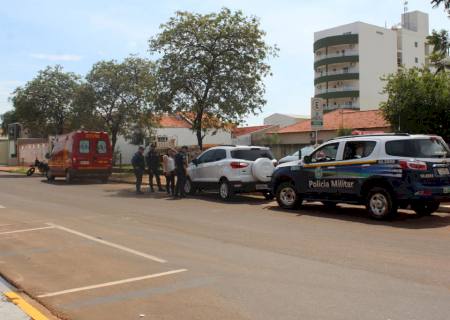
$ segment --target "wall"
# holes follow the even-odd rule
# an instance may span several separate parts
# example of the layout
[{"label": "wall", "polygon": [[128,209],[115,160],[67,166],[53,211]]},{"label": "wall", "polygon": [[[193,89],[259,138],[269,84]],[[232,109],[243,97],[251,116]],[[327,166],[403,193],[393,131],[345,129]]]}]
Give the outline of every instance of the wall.
[{"label": "wall", "polygon": [[251,134],[244,134],[246,135],[242,135],[232,138],[231,144],[237,145],[241,145],[248,146],[252,144]]},{"label": "wall", "polygon": [[46,160],[45,155],[49,150],[48,139],[32,138],[24,138],[22,139],[18,139],[17,143],[18,147],[18,164],[24,166],[32,164],[35,162],[36,158],[41,161]]},{"label": "wall", "polygon": [[396,32],[392,30],[363,23],[359,24],[359,65],[360,77],[359,81],[360,99],[360,110],[378,109],[381,102],[387,100],[387,95],[381,94],[385,83],[379,79],[385,75],[397,72],[397,43]]},{"label": "wall", "polygon": [[7,165],[8,163],[8,155],[9,145],[8,140],[0,140],[0,165]]}]

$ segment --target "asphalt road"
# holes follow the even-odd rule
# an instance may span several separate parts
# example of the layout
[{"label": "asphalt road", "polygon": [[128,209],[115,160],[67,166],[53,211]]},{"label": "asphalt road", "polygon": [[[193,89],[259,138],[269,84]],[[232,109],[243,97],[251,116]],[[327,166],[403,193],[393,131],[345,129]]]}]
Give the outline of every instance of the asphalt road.
[{"label": "asphalt road", "polygon": [[214,195],[206,194],[183,200],[169,200],[163,194],[136,196],[131,185],[83,183],[68,185],[58,181],[49,185],[40,177],[26,178],[19,175],[0,173],[0,273],[55,313],[66,319],[243,319],[409,319],[450,319],[450,215],[443,212],[421,219],[404,210],[396,221],[388,222],[375,222],[366,217],[361,207],[341,207],[331,211],[313,203],[293,212],[279,210],[274,202],[269,202],[257,197],[239,197],[232,203],[220,203]]}]

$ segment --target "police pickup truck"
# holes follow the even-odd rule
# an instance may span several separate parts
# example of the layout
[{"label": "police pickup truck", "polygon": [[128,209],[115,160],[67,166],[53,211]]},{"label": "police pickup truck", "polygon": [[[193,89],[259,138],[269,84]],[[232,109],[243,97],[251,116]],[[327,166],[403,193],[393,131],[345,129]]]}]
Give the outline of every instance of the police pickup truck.
[{"label": "police pickup truck", "polygon": [[311,155],[307,156],[300,160],[279,165],[272,175],[271,187],[280,207],[290,209],[298,208],[303,201],[321,201],[325,206],[334,207],[338,203],[364,204],[372,218],[385,219],[394,217],[398,209],[410,207],[419,215],[429,215],[436,211],[442,201],[450,201],[450,149],[441,137],[428,135],[390,134],[381,135],[371,135],[340,137],[326,142],[313,151]]}]

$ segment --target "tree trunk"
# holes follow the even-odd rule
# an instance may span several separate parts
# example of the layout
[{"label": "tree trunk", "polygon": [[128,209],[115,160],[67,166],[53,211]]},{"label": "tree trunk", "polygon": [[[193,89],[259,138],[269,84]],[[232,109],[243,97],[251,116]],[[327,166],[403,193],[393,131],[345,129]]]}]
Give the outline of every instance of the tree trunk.
[{"label": "tree trunk", "polygon": [[117,141],[117,131],[112,131],[111,134],[111,142],[113,158],[113,165],[117,164],[116,163],[115,149]]},{"label": "tree trunk", "polygon": [[196,134],[198,143],[198,145],[201,151],[203,151],[203,139],[202,132],[201,128],[197,128],[196,130]]}]

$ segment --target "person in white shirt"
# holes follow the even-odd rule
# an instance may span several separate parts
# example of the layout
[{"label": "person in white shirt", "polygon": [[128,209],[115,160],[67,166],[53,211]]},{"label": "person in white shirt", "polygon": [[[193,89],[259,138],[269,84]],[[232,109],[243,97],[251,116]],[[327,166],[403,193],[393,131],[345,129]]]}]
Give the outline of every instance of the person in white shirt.
[{"label": "person in white shirt", "polygon": [[167,194],[170,195],[174,195],[175,189],[175,164],[174,157],[176,152],[172,149],[168,149],[168,154],[163,156],[163,168],[164,174],[166,178],[166,186]]}]

